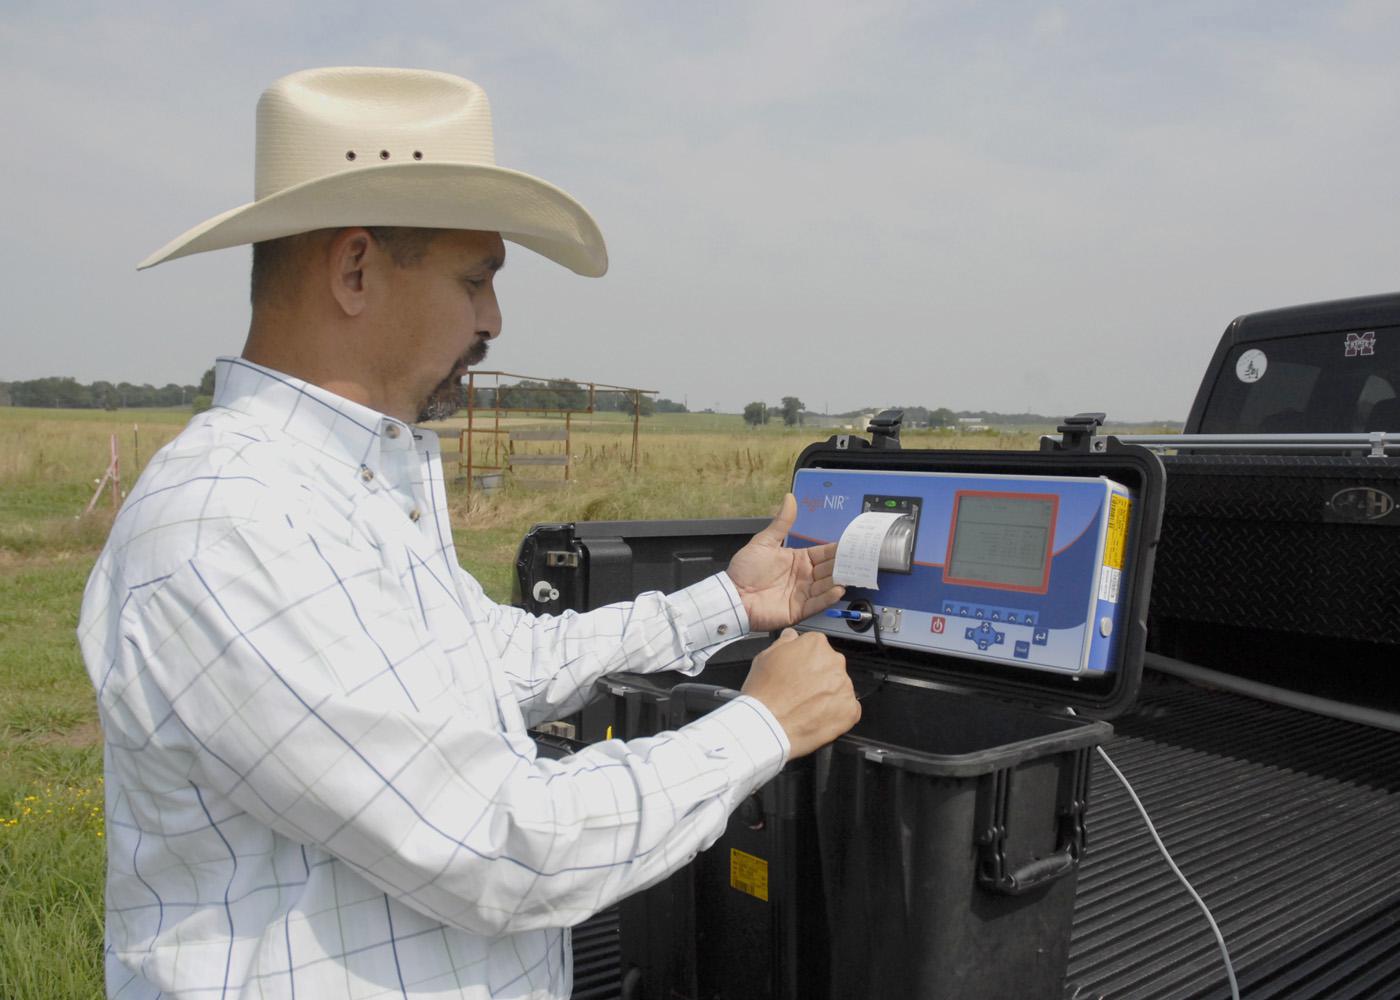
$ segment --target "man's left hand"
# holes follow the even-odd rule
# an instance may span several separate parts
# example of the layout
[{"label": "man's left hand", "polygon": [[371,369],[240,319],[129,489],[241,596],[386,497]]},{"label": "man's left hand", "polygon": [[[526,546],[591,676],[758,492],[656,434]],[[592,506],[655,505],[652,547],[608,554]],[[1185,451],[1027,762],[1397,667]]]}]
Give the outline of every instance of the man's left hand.
[{"label": "man's left hand", "polygon": [[832,578],[837,543],[801,548],[785,548],[784,543],[796,517],[797,507],[795,497],[789,492],[775,518],[733,557],[727,571],[741,597],[753,631],[769,631],[791,625],[827,608],[843,596],[844,588],[834,584]]}]

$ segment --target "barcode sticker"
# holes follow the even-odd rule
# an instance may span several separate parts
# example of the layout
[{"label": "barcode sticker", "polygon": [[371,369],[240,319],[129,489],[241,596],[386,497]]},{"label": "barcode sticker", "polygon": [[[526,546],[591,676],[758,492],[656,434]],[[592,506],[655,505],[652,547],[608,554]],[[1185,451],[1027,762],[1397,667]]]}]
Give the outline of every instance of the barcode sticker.
[{"label": "barcode sticker", "polygon": [[1099,599],[1111,603],[1118,603],[1119,591],[1122,574],[1121,570],[1106,565],[1102,567],[1099,588]]},{"label": "barcode sticker", "polygon": [[768,864],[765,860],[736,849],[731,849],[731,862],[730,883],[732,888],[766,902],[768,901]]}]

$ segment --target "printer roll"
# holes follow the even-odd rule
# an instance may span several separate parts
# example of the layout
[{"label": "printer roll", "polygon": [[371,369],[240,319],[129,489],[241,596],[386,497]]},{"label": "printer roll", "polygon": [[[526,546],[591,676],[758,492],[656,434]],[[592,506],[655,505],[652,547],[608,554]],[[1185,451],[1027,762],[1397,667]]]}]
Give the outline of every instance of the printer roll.
[{"label": "printer roll", "polygon": [[878,571],[907,572],[911,569],[914,539],[914,521],[912,516],[904,513],[867,511],[859,515],[848,524],[838,541],[833,577],[837,585],[878,589]]}]

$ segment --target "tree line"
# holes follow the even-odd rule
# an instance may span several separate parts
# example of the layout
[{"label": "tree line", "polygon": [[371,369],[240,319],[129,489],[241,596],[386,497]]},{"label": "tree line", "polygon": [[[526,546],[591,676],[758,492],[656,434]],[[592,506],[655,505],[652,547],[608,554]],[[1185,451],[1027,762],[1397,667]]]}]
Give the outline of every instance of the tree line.
[{"label": "tree line", "polygon": [[198,386],[169,383],[160,387],[146,384],[100,381],[81,383],[71,377],[47,377],[38,379],[0,382],[0,405],[48,408],[98,409],[115,410],[129,407],[172,407],[190,404],[198,394]]},{"label": "tree line", "polygon": [[[746,405],[743,412],[743,418],[746,424],[756,427],[780,418],[785,426],[799,426],[805,423],[809,414],[800,398],[786,395],[778,404],[769,404],[759,401],[752,402]],[[959,414],[946,407],[932,409],[920,406],[893,407],[903,410],[905,427],[952,427],[958,424]],[[878,412],[891,407],[882,406],[840,414],[834,416],[857,418],[864,414]]]},{"label": "tree line", "polygon": [[[170,407],[188,405],[197,413],[211,406],[214,387],[214,371],[212,367],[205,371],[198,385],[177,385],[172,383],[158,388],[149,384],[115,383],[104,381],[83,384],[71,377],[51,377],[0,383],[0,405],[49,408],[101,409],[113,410],[131,407]],[[588,388],[570,380],[523,381],[494,388],[476,388],[475,405],[482,408],[494,408],[498,393],[501,407],[524,410],[585,410],[589,402]],[[598,390],[594,397],[594,406],[597,411],[632,413],[634,409],[634,393],[615,390]],[[685,404],[668,399],[636,394],[642,417],[656,413],[689,412]]]},{"label": "tree line", "polygon": [[[499,406],[505,409],[528,410],[586,410],[589,404],[589,392],[586,387],[570,380],[555,379],[542,381],[526,380],[493,388],[476,388],[472,406],[488,409]],[[595,411],[633,413],[635,408],[643,416],[669,412],[680,413],[689,412],[685,404],[668,399],[617,390],[596,390],[593,402]]]}]

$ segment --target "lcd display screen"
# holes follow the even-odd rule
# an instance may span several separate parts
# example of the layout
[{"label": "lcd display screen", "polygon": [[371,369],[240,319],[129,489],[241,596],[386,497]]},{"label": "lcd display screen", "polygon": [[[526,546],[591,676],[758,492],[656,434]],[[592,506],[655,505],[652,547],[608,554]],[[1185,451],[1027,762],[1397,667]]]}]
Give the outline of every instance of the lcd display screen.
[{"label": "lcd display screen", "polygon": [[957,497],[952,539],[945,574],[945,581],[1044,593],[1048,589],[1049,563],[1054,523],[1058,505],[1054,495],[962,492]]}]

